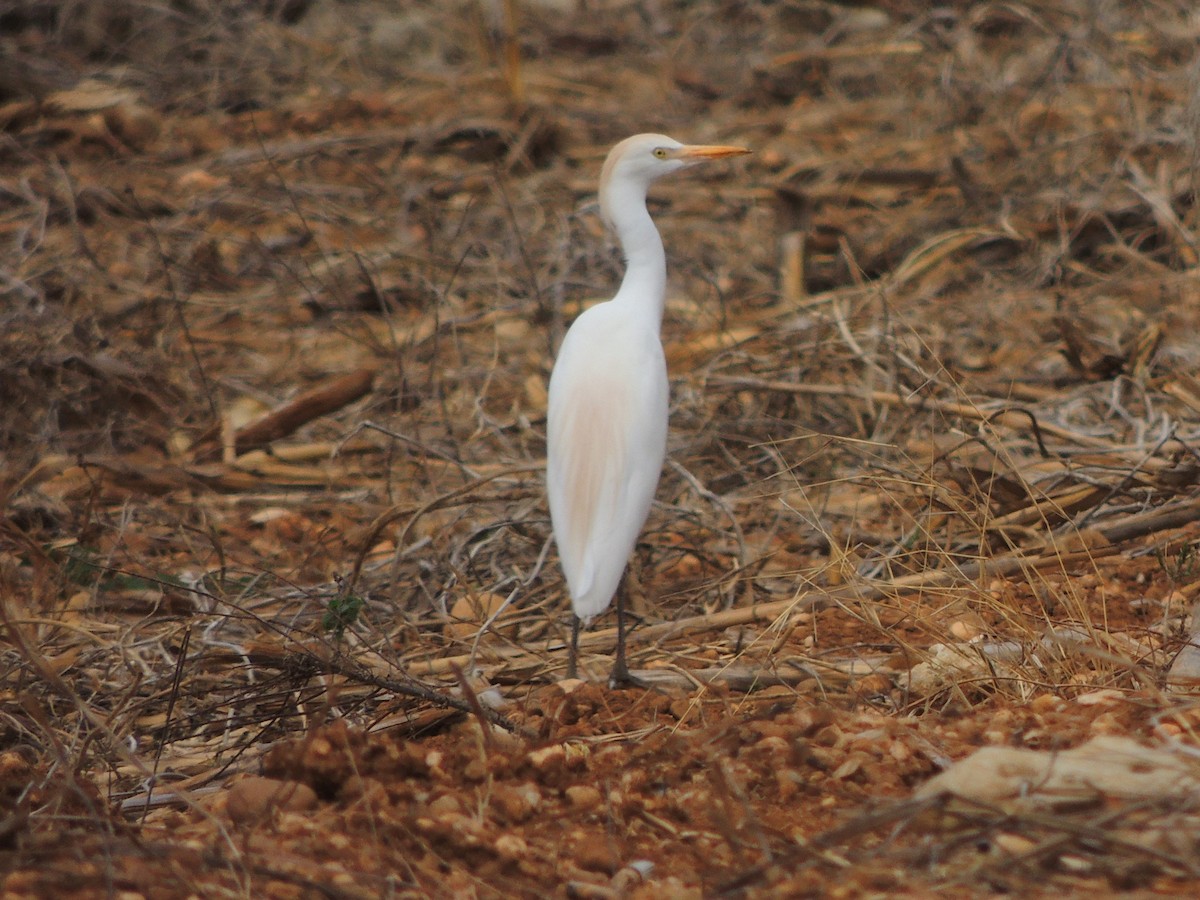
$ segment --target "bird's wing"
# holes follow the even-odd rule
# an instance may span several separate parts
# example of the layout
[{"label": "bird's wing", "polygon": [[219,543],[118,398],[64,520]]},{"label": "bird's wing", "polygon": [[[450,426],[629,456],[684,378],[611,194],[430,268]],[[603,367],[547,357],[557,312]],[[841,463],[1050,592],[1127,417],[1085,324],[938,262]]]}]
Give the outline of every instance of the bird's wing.
[{"label": "bird's wing", "polygon": [[659,341],[627,341],[598,352],[583,329],[567,337],[584,339],[565,342],[551,381],[548,421],[548,492],[556,540],[577,615],[588,620],[608,607],[653,500],[665,450],[667,407],[667,378]]}]

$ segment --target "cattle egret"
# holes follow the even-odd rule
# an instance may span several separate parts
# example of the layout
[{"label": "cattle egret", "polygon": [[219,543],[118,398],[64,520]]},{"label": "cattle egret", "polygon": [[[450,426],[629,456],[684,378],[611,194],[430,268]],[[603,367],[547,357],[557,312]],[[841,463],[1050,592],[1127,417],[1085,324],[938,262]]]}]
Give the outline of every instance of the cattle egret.
[{"label": "cattle egret", "polygon": [[738,146],[685,145],[662,134],[640,134],[620,142],[610,152],[602,168],[599,191],[601,215],[618,237],[627,267],[617,295],[584,311],[569,329],[560,348],[549,383],[547,433],[547,488],[554,534],[572,602],[574,617],[567,677],[576,675],[579,630],[608,608],[617,593],[618,640],[611,685],[629,682],[624,645],[624,590],[618,593],[624,570],[649,511],[665,455],[668,413],[668,379],[660,332],[665,303],[666,263],[662,241],[645,205],[648,188],[656,179],[691,165],[751,152]]}]

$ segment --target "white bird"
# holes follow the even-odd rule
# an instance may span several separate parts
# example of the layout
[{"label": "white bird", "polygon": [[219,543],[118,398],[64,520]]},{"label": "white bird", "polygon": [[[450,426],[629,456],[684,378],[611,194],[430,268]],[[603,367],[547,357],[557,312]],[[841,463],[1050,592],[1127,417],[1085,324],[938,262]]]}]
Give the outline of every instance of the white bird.
[{"label": "white bird", "polygon": [[[662,241],[645,205],[648,188],[656,179],[694,164],[751,152],[736,146],[686,145],[661,134],[640,134],[622,141],[611,150],[602,168],[599,191],[601,214],[620,242],[627,266],[620,288],[614,298],[591,307],[576,319],[563,340],[549,383],[547,433],[547,488],[553,529],[574,612],[568,676],[575,677],[579,629],[609,608],[653,500],[665,454],[668,413],[668,377],[660,333],[665,301],[666,263]],[[617,598],[618,643],[611,684],[629,681],[624,649],[624,591]]]}]

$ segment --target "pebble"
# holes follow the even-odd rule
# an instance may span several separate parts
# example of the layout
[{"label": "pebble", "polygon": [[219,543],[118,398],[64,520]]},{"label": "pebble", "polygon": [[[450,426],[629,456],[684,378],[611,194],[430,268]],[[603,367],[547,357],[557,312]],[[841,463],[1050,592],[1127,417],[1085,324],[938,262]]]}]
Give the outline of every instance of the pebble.
[{"label": "pebble", "polygon": [[556,744],[531,751],[527,756],[529,763],[536,769],[543,771],[563,760],[566,754],[564,745]]},{"label": "pebble", "polygon": [[791,746],[789,742],[783,738],[777,735],[768,735],[760,740],[755,747],[764,754],[777,755],[784,755],[790,752]]},{"label": "pebble", "polygon": [[1191,642],[1184,646],[1174,659],[1167,673],[1167,684],[1169,689],[1176,691],[1194,692],[1200,685],[1200,649],[1195,638]]},{"label": "pebble", "polygon": [[495,632],[509,638],[516,638],[516,625],[512,622],[518,610],[513,604],[506,605],[507,598],[500,594],[485,591],[478,593],[469,593],[457,599],[451,608],[445,630],[446,635],[453,639],[463,641],[474,637],[483,625],[496,617],[491,626]]},{"label": "pebble", "polygon": [[317,804],[317,797],[312,788],[298,782],[285,781],[259,776],[247,776],[234,783],[228,790],[226,810],[231,820],[238,824],[250,824],[265,818],[275,811],[302,812],[313,809]]},{"label": "pebble", "polygon": [[613,859],[611,847],[604,841],[598,841],[590,838],[576,842],[572,852],[574,864],[583,871],[602,873],[610,876],[614,874],[619,867],[618,863]]},{"label": "pebble", "polygon": [[530,818],[540,805],[542,800],[541,792],[537,785],[529,782],[514,786],[499,783],[492,791],[491,803],[508,822],[522,822]]},{"label": "pebble", "polygon": [[590,809],[599,805],[602,798],[601,792],[595,787],[591,785],[573,785],[565,790],[566,800],[574,807],[581,809]]},{"label": "pebble", "polygon": [[517,835],[507,834],[499,836],[494,845],[498,855],[507,859],[521,859],[528,855],[528,846],[525,840]]},{"label": "pebble", "polygon": [[428,807],[429,813],[438,818],[443,818],[449,815],[458,815],[462,813],[462,805],[458,798],[453,794],[444,794],[431,802]]},{"label": "pebble", "polygon": [[556,744],[529,752],[526,757],[529,763],[537,770],[544,773],[561,768],[582,768],[590,757],[590,751],[587,746],[579,744]]}]

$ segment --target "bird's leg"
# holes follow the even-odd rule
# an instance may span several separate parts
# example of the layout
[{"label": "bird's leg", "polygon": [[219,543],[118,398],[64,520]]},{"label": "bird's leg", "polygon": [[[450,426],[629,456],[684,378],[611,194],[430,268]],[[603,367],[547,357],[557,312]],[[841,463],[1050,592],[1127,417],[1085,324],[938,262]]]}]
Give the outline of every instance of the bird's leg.
[{"label": "bird's leg", "polygon": [[578,616],[573,614],[572,630],[566,676],[569,679],[575,679],[577,675],[578,641],[581,625],[581,621]]},{"label": "bird's leg", "polygon": [[627,580],[623,577],[619,585],[616,597],[617,631],[617,642],[614,665],[609,681],[610,689],[625,685],[636,684],[636,680],[631,677],[627,665],[625,649],[625,602],[627,590]]}]

